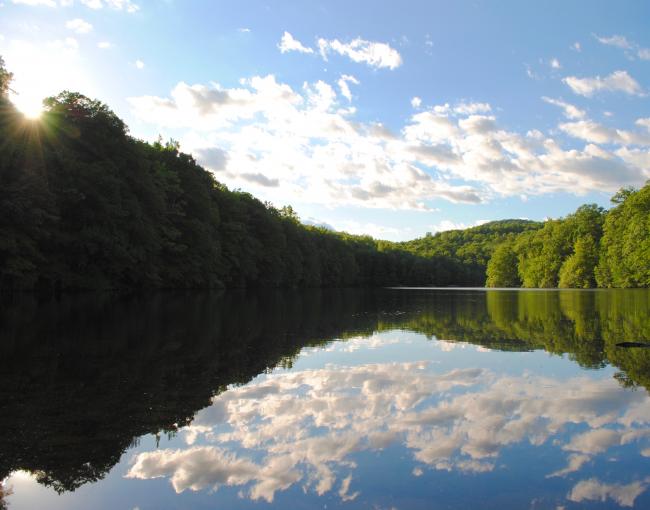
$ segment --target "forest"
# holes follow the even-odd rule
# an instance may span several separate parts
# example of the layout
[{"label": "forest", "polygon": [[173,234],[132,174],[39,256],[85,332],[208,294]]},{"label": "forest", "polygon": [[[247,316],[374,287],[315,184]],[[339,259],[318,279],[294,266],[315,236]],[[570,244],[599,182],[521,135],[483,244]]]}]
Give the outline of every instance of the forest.
[{"label": "forest", "polygon": [[486,286],[492,287],[587,288],[603,287],[630,288],[650,286],[650,182],[639,190],[628,188],[622,189],[612,197],[613,208],[606,210],[593,204],[580,206],[574,213],[560,219],[546,221],[541,229],[525,232],[497,246],[488,262]]},{"label": "forest", "polygon": [[640,190],[623,189],[613,197],[614,207],[609,211],[586,204],[564,219],[547,221],[503,220],[464,230],[444,232],[399,244],[302,224],[291,206],[277,208],[239,190],[229,190],[173,141],[148,143],[130,136],[126,124],[105,104],[69,90],[44,100],[44,112],[38,120],[27,120],[12,104],[8,98],[12,75],[0,61],[0,284],[2,294],[27,289],[46,293],[82,289],[111,289],[130,290],[159,288],[328,287],[412,285],[517,287],[646,287],[650,285],[650,184]]}]

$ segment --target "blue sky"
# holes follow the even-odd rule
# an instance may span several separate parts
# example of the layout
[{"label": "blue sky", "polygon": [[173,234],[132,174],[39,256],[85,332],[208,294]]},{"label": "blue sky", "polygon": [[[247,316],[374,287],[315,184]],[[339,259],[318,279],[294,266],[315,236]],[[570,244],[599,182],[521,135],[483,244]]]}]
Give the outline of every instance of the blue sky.
[{"label": "blue sky", "polygon": [[133,136],[149,140],[172,137],[231,188],[241,188],[278,206],[292,204],[304,220],[386,239],[405,240],[435,231],[498,219],[559,217],[590,201],[606,206],[612,193],[623,185],[641,186],[650,176],[650,4],[643,2],[308,2],[81,0],[0,0],[0,53],[15,76],[16,104],[30,113],[42,98],[68,88],[105,101],[129,124]]}]

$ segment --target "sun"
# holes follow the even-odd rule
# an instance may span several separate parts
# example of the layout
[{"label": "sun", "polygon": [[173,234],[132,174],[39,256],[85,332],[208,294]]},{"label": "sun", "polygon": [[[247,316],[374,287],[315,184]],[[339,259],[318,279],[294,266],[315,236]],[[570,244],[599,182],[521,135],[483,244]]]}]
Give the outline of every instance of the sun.
[{"label": "sun", "polygon": [[13,79],[10,85],[12,92],[10,98],[16,108],[24,114],[26,118],[35,119],[42,115],[43,111],[42,100],[50,96],[54,96],[64,90],[79,90],[87,92],[93,90],[88,77],[87,69],[82,66],[76,44],[70,40],[49,42],[45,41],[38,42],[12,41],[7,48],[3,48],[3,56],[7,68],[13,75]]},{"label": "sun", "polygon": [[24,93],[22,94],[17,93],[11,98],[14,105],[26,118],[33,119],[39,118],[43,111],[42,98],[37,95]]}]

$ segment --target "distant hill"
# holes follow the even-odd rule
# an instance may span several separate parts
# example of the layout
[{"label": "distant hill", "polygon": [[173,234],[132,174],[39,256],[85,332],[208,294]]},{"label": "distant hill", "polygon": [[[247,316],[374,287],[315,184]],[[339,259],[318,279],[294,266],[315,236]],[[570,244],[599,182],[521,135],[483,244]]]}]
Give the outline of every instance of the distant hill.
[{"label": "distant hill", "polygon": [[520,234],[524,232],[537,230],[543,227],[543,223],[528,220],[516,219],[505,219],[486,223],[482,225],[461,230],[453,230],[441,232],[398,244],[399,246],[409,252],[421,257],[448,257],[458,261],[467,273],[465,279],[471,281],[480,286],[484,285],[486,277],[486,270],[488,262],[497,246],[505,242],[513,240]]}]

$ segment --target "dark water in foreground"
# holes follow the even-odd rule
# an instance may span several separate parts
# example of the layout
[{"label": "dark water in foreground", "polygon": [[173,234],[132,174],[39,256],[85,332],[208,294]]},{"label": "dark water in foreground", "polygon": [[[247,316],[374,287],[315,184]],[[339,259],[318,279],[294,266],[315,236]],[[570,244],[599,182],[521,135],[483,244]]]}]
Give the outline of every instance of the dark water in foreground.
[{"label": "dark water in foreground", "polygon": [[31,301],[5,305],[0,311],[0,475],[4,480],[0,508],[107,509],[363,508],[368,509],[492,508],[497,509],[650,508],[650,349],[618,347],[620,341],[650,342],[650,291],[640,290],[604,291],[334,290],[328,291],[161,295],[120,300],[106,296],[81,296],[41,305]]}]

